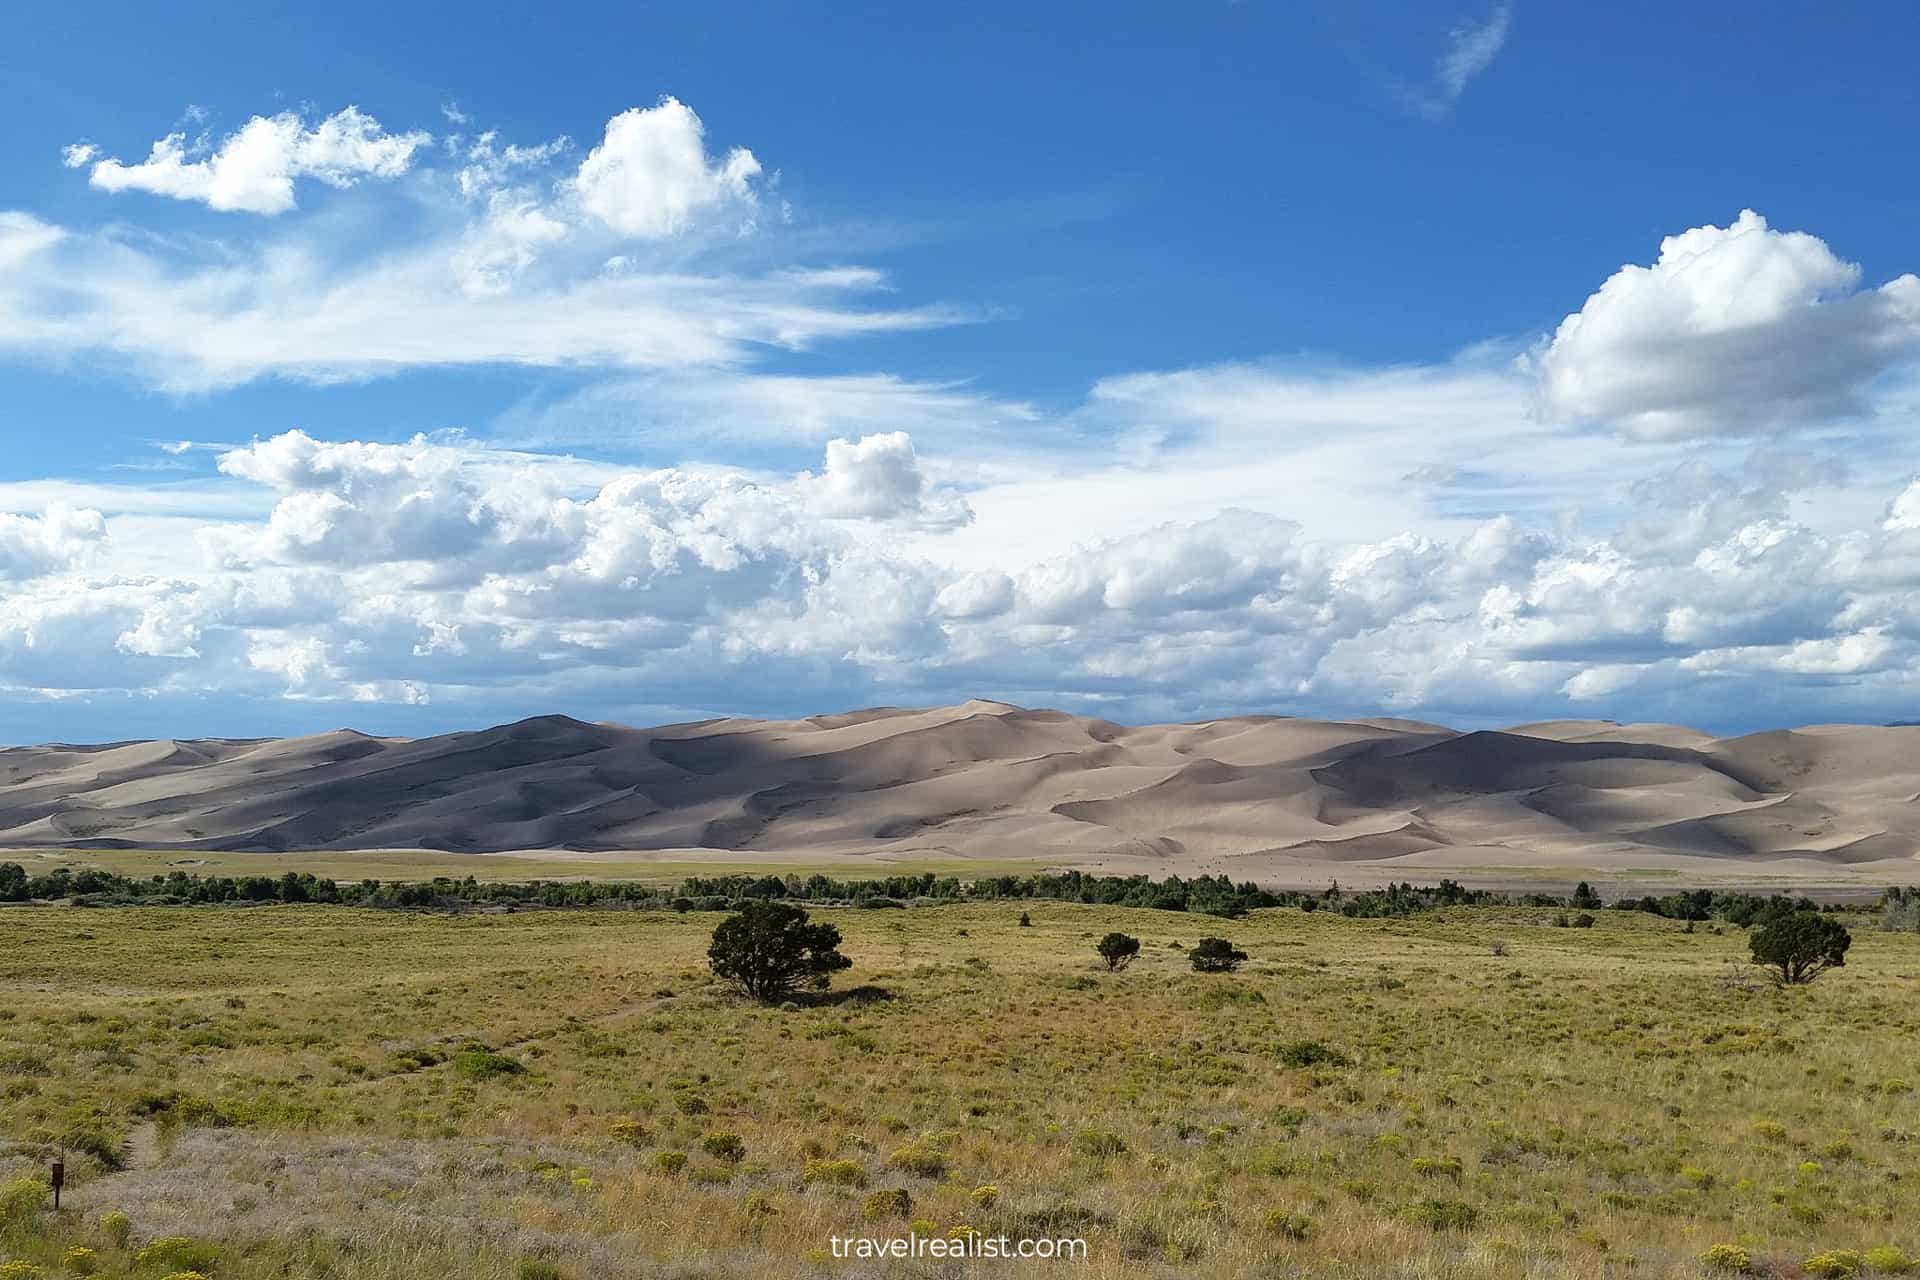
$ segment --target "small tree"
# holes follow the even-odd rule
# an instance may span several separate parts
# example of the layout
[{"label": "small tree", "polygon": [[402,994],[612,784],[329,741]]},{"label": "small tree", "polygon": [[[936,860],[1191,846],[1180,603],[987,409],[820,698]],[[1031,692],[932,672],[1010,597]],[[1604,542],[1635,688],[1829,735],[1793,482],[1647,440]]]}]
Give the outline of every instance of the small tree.
[{"label": "small tree", "polygon": [[1249,958],[1246,952],[1236,949],[1226,938],[1206,937],[1198,941],[1190,953],[1190,963],[1195,972],[1231,972]]},{"label": "small tree", "polygon": [[836,926],[808,923],[808,912],[789,903],[753,900],[715,928],[708,954],[713,973],[737,985],[748,995],[767,1003],[784,999],[803,984],[825,989],[832,972],[850,967],[852,961],[837,950],[842,938]]},{"label": "small tree", "polygon": [[1109,970],[1122,969],[1138,955],[1141,945],[1138,939],[1120,932],[1109,932],[1096,945],[1096,950],[1105,961]]},{"label": "small tree", "polygon": [[1571,905],[1577,908],[1590,910],[1600,908],[1603,904],[1601,898],[1592,888],[1589,883],[1583,880],[1576,887],[1572,896]]},{"label": "small tree", "polygon": [[1800,910],[1779,917],[1754,932],[1749,939],[1753,962],[1775,968],[1776,980],[1783,984],[1798,984],[1810,982],[1826,969],[1844,966],[1844,957],[1851,944],[1851,936],[1847,929],[1836,921],[1816,911]]}]

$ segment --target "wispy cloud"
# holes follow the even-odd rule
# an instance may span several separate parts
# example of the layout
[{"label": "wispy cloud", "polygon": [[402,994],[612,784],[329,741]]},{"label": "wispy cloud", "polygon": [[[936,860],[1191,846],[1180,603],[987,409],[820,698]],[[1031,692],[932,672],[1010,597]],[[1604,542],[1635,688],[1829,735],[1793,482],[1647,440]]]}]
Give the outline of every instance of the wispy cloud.
[{"label": "wispy cloud", "polygon": [[1511,5],[1499,4],[1486,22],[1476,27],[1459,28],[1450,33],[1450,48],[1438,63],[1439,80],[1449,99],[1458,99],[1472,79],[1487,69],[1504,46],[1511,26]]},{"label": "wispy cloud", "polygon": [[1399,87],[1400,96],[1413,111],[1430,119],[1440,119],[1448,115],[1463,95],[1470,83],[1490,66],[1504,47],[1511,29],[1512,5],[1500,2],[1480,24],[1457,27],[1448,32],[1448,50],[1435,62],[1431,84],[1402,83]]}]

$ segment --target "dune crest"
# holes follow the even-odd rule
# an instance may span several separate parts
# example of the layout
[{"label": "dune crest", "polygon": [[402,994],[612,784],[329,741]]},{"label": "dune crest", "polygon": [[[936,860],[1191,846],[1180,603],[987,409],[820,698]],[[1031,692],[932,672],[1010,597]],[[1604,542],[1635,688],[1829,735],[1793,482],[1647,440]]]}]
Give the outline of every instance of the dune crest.
[{"label": "dune crest", "polygon": [[1920,727],[1818,726],[1721,740],[1678,726],[1561,720],[1472,733],[1388,717],[1330,721],[1261,716],[1143,727],[977,700],[938,709],[875,708],[781,722],[734,718],[642,729],[548,715],[483,730],[414,740],[372,737],[346,730],[291,739],[166,741],[0,749],[0,847],[93,847],[269,851],[417,848],[466,852],[708,850],[717,852],[1045,859],[1080,865],[1254,874],[1277,857],[1290,863],[1432,865],[1662,865],[1670,859],[1920,873]]}]

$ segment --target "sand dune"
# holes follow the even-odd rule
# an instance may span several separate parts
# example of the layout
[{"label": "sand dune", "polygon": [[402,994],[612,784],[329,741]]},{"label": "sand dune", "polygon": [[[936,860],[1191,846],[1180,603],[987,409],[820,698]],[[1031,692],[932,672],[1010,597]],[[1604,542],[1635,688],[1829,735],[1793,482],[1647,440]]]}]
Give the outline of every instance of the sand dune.
[{"label": "sand dune", "polygon": [[272,851],[413,848],[476,852],[556,849],[1031,859],[1116,870],[1217,871],[1261,879],[1274,868],[1369,866],[1409,875],[1444,866],[1736,867],[1757,873],[1873,875],[1920,880],[1920,727],[1820,726],[1722,740],[1678,726],[1564,720],[1472,733],[1387,717],[1343,722],[1261,717],[1142,727],[979,700],[937,709],[874,709],[788,721],[726,719],[645,729],[551,717],[421,740],[374,738],[347,730],[284,740],[161,741],[0,749],[0,847],[122,847]]}]

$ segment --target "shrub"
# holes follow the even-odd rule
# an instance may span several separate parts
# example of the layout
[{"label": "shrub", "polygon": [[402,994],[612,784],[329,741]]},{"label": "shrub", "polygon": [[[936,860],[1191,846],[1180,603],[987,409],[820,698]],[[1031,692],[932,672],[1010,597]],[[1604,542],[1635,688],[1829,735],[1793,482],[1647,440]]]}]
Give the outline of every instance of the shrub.
[{"label": "shrub", "polygon": [[1296,1040],[1281,1045],[1277,1052],[1282,1063],[1290,1067],[1307,1068],[1318,1066],[1346,1067],[1351,1065],[1351,1058],[1341,1050],[1318,1040]]},{"label": "shrub", "polygon": [[1470,1204],[1458,1201],[1428,1198],[1408,1207],[1407,1216],[1414,1222],[1435,1231],[1450,1230],[1469,1230],[1480,1221],[1480,1211]]},{"label": "shrub", "polygon": [[1073,1148],[1080,1153],[1097,1158],[1105,1158],[1125,1153],[1127,1145],[1119,1135],[1109,1132],[1087,1129],[1078,1132],[1073,1139]]},{"label": "shrub", "polygon": [[1120,932],[1109,932],[1096,945],[1096,950],[1105,962],[1109,971],[1125,968],[1139,953],[1141,944],[1137,938]]},{"label": "shrub", "polygon": [[1031,927],[1032,924],[1029,912],[1022,911],[1019,917],[1018,924],[1021,928]]},{"label": "shrub", "polygon": [[1199,940],[1190,953],[1190,963],[1195,972],[1231,972],[1248,959],[1247,953],[1237,949],[1225,938],[1207,937]]},{"label": "shrub", "polygon": [[1842,1249],[1825,1251],[1808,1257],[1800,1264],[1807,1275],[1826,1278],[1842,1278],[1855,1276],[1863,1269],[1865,1262],[1861,1254],[1855,1251]]},{"label": "shrub", "polygon": [[0,1223],[26,1218],[43,1210],[51,1193],[50,1185],[30,1177],[20,1177],[0,1185]]},{"label": "shrub", "polygon": [[656,1154],[654,1162],[657,1171],[667,1175],[675,1175],[685,1168],[688,1158],[685,1152],[677,1151],[663,1151]]},{"label": "shrub", "polygon": [[1447,1178],[1457,1182],[1463,1176],[1463,1163],[1458,1157],[1417,1157],[1411,1163],[1411,1169],[1422,1177]]},{"label": "shrub", "polygon": [[990,1208],[997,1203],[1000,1193],[997,1185],[987,1184],[975,1188],[970,1194],[970,1198],[974,1203],[982,1208]]},{"label": "shrub", "polygon": [[858,1163],[849,1159],[832,1160],[808,1160],[803,1171],[803,1181],[810,1183],[818,1182],[832,1185],[854,1187],[865,1187],[869,1181],[867,1171]]},{"label": "shrub", "polygon": [[1266,1232],[1291,1240],[1298,1241],[1306,1240],[1314,1228],[1311,1220],[1302,1214],[1276,1209],[1266,1214],[1263,1223]]},{"label": "shrub", "polygon": [[70,1130],[60,1138],[60,1145],[70,1150],[90,1156],[102,1169],[110,1172],[119,1170],[123,1167],[124,1153],[121,1143],[99,1132],[90,1130]]},{"label": "shrub", "polygon": [[638,1146],[645,1144],[650,1138],[650,1134],[638,1119],[624,1118],[614,1121],[609,1128],[609,1135],[613,1140],[627,1145]]},{"label": "shrub", "polygon": [[1588,929],[1595,927],[1596,919],[1590,914],[1582,913],[1573,919],[1573,928]]},{"label": "shrub", "polygon": [[477,1081],[525,1073],[525,1065],[514,1059],[491,1051],[483,1047],[471,1047],[454,1054],[453,1069],[461,1079]]},{"label": "shrub", "polygon": [[1844,957],[1851,944],[1851,935],[1837,920],[1813,910],[1797,910],[1778,917],[1756,930],[1749,940],[1753,963],[1773,967],[1777,981],[1785,985],[1807,983],[1829,968],[1844,967]]},{"label": "shrub", "polygon": [[169,1268],[176,1271],[211,1272],[218,1260],[219,1250],[213,1245],[197,1242],[184,1236],[171,1236],[155,1239],[135,1255],[135,1264],[144,1269]]},{"label": "shrub", "polygon": [[40,1280],[44,1273],[38,1266],[24,1260],[13,1260],[0,1264],[0,1280]]},{"label": "shrub", "polygon": [[829,984],[831,973],[850,967],[852,961],[837,950],[842,938],[837,928],[828,924],[809,924],[807,911],[787,903],[768,900],[750,902],[715,928],[708,954],[713,974],[736,985],[743,993],[765,1003],[778,1003],[804,984],[823,989]]},{"label": "shrub", "polygon": [[912,1201],[909,1192],[904,1188],[886,1188],[874,1192],[867,1196],[863,1204],[863,1214],[869,1220],[893,1217],[906,1217],[911,1211]]},{"label": "shrub", "polygon": [[118,1211],[109,1211],[100,1218],[99,1224],[102,1231],[115,1247],[125,1249],[131,1237],[131,1221],[125,1213]]},{"label": "shrub", "polygon": [[728,1163],[736,1163],[743,1159],[746,1153],[744,1142],[736,1133],[711,1133],[704,1136],[701,1141],[702,1150],[707,1154]]},{"label": "shrub", "polygon": [[1504,957],[1508,955],[1509,951],[1509,944],[1504,940],[1495,940],[1490,943],[1490,951],[1493,956],[1498,957]]},{"label": "shrub", "polygon": [[523,1259],[515,1264],[515,1280],[563,1280],[563,1273],[557,1265],[542,1259]]},{"label": "shrub", "polygon": [[1752,1270],[1752,1261],[1748,1250],[1736,1245],[1721,1243],[1712,1246],[1701,1255],[1701,1262],[1710,1269],[1746,1274]]},{"label": "shrub", "polygon": [[98,1256],[95,1250],[84,1246],[77,1246],[67,1249],[62,1256],[62,1264],[66,1270],[78,1275],[90,1275],[98,1268]]},{"label": "shrub", "polygon": [[929,1144],[921,1142],[907,1145],[895,1150],[889,1157],[889,1164],[893,1167],[925,1178],[938,1178],[945,1173],[947,1166],[945,1154]]},{"label": "shrub", "polygon": [[1864,1257],[1866,1264],[1875,1271],[1886,1274],[1907,1274],[1915,1268],[1912,1260],[1899,1248],[1892,1246],[1880,1246],[1866,1251]]}]

